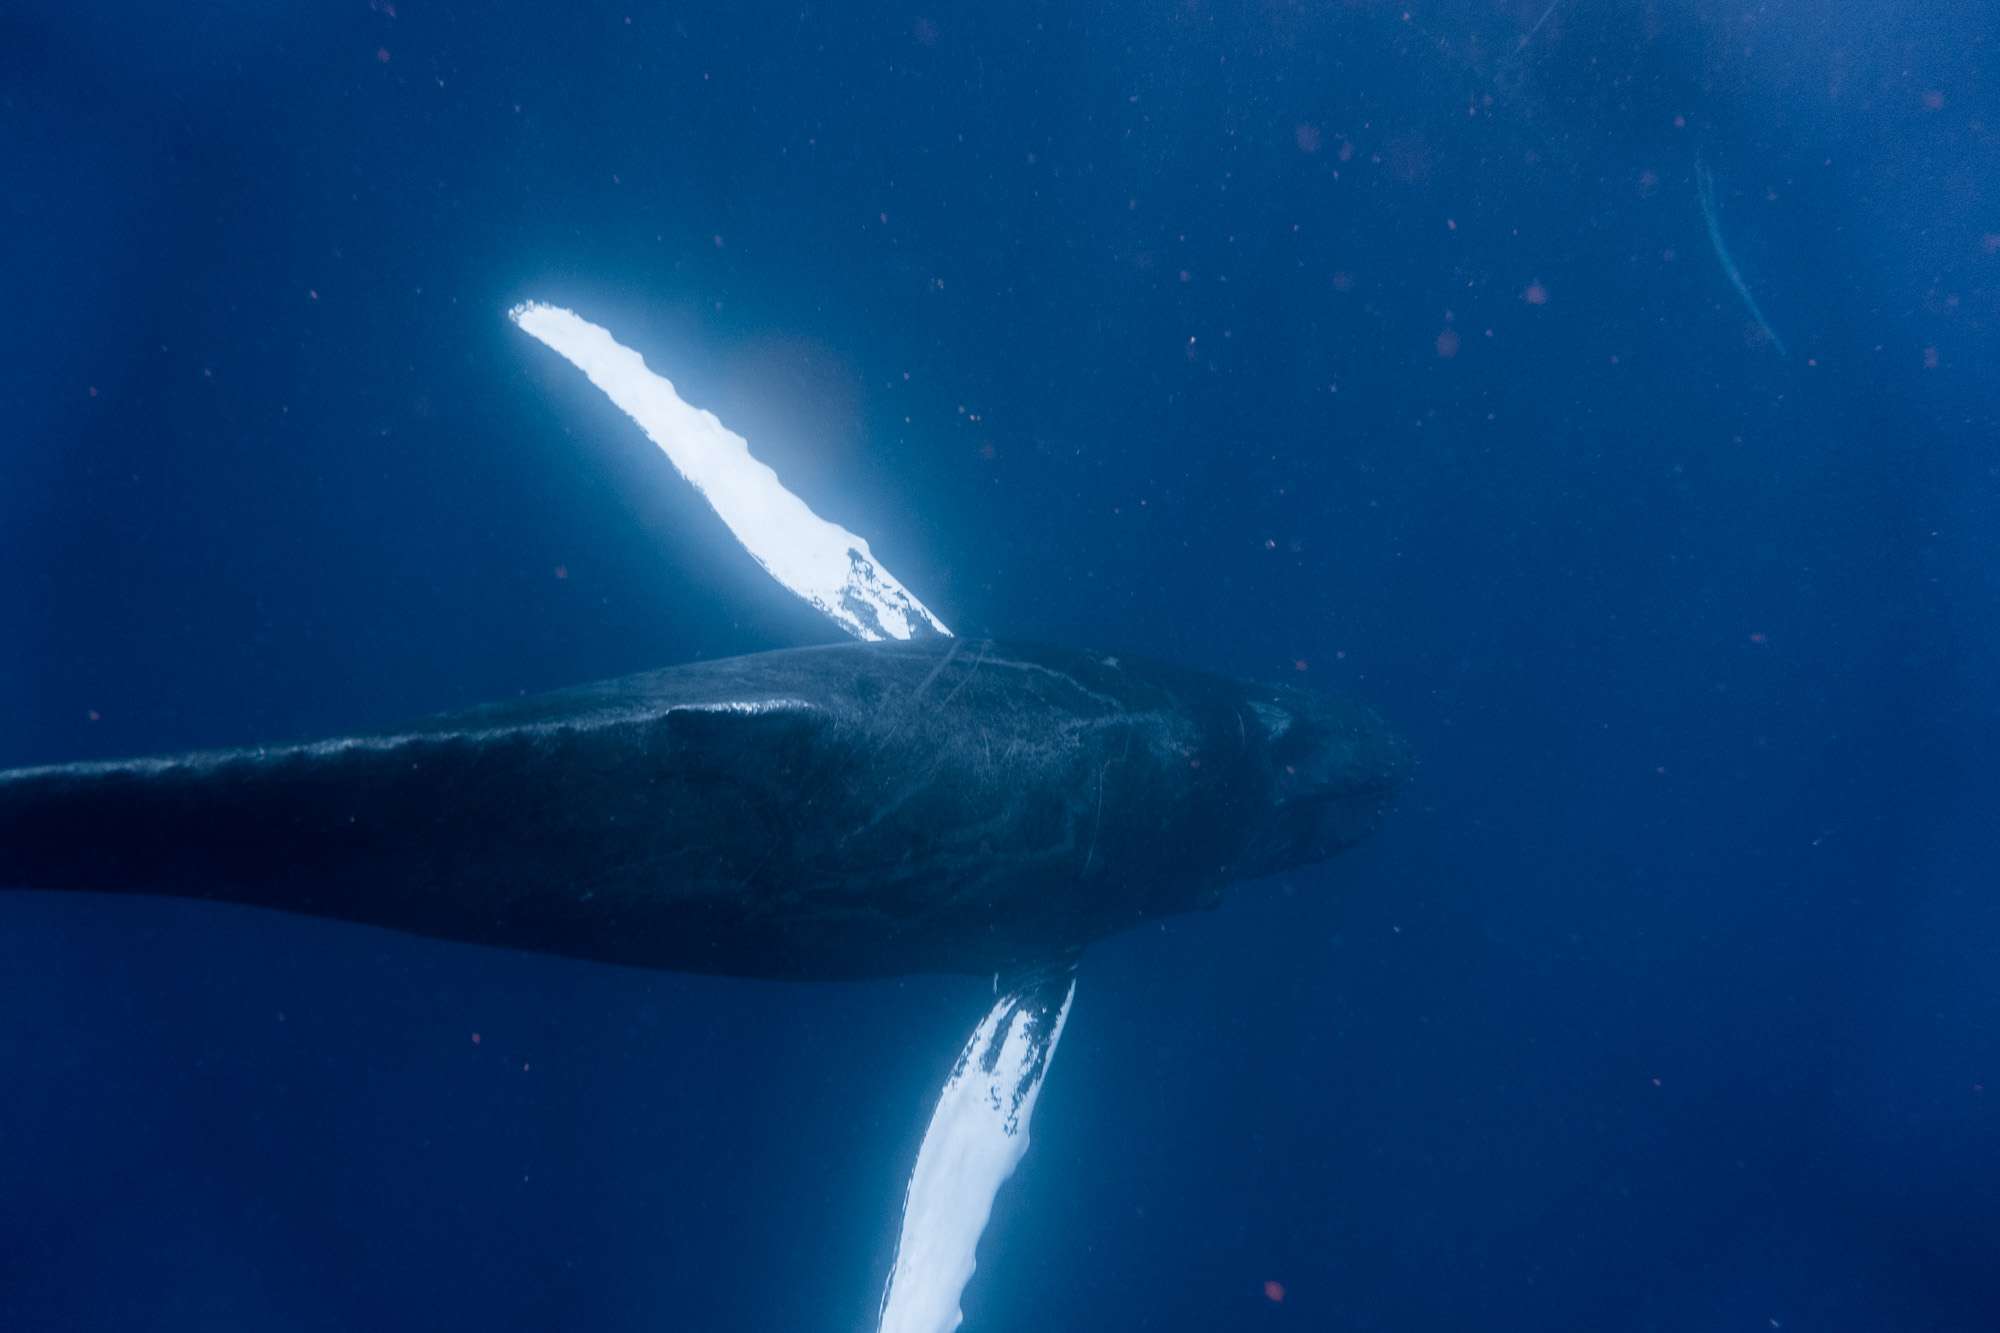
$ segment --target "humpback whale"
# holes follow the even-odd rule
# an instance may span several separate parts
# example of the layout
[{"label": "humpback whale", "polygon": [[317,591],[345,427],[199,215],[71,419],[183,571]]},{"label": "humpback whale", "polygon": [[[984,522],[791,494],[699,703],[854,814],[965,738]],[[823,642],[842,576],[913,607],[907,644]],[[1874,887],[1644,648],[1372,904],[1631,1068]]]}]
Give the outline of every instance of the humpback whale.
[{"label": "humpback whale", "polygon": [[937,638],[785,650],[646,673],[392,729],[316,742],[0,773],[0,884],[217,898],[453,939],[650,967],[751,977],[829,979],[939,972],[1014,975],[1149,918],[1214,904],[1226,883],[1315,862],[1357,841],[1376,825],[1399,766],[1394,742],[1366,710],[1301,690],[1246,685],[1191,671],[1064,650]]},{"label": "humpback whale", "polygon": [[959,1301],[995,1194],[1026,1150],[1029,1120],[1073,999],[1076,956],[1091,941],[1161,916],[1215,906],[1227,885],[1327,859],[1377,828],[1407,766],[1402,746],[1371,710],[1333,696],[1102,653],[959,638],[879,563],[865,540],[813,512],[711,414],[695,408],[605,330],[557,307],[527,303],[509,312],[515,323],[582,371],[643,429],[762,567],[856,641],[681,666],[330,740],[0,771],[0,888],[163,894],[239,903],[458,940],[637,966],[750,977],[832,979],[942,972],[991,976],[995,999],[950,1069],[913,1168],[879,1322],[881,1333],[947,1333],[960,1323]]}]

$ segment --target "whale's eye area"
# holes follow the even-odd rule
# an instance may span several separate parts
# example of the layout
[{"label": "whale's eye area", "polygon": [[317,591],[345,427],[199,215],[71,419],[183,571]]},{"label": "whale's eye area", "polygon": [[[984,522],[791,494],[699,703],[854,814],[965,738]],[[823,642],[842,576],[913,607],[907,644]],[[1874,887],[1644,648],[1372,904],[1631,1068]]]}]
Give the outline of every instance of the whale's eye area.
[{"label": "whale's eye area", "polygon": [[1285,735],[1292,728],[1294,720],[1292,714],[1280,706],[1260,701],[1249,701],[1247,706],[1262,728],[1268,740],[1275,740]]}]

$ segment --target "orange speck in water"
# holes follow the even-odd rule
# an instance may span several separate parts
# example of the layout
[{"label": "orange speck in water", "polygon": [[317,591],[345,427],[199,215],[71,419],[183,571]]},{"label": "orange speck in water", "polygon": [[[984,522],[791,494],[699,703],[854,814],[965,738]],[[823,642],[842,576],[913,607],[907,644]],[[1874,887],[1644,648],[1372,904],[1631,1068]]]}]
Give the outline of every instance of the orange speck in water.
[{"label": "orange speck in water", "polygon": [[1762,632],[1752,632],[1748,637],[1751,643],[1761,645],[1767,643],[1767,635]]},{"label": "orange speck in water", "polygon": [[93,708],[86,711],[87,720],[93,723],[101,721],[102,715],[98,710]]},{"label": "orange speck in water", "polygon": [[565,564],[559,564],[554,567],[554,577],[559,580],[566,580],[570,574]]},{"label": "orange speck in water", "polygon": [[1293,664],[1295,671],[1302,672],[1309,670],[1309,663],[1307,659],[1294,659]]},{"label": "orange speck in water", "polygon": [[1263,1292],[1267,1299],[1274,1303],[1281,1303],[1285,1300],[1286,1291],[1283,1284],[1275,1280],[1266,1280],[1263,1284]]},{"label": "orange speck in water", "polygon": [[1523,299],[1529,304],[1538,306],[1545,305],[1549,298],[1549,294],[1545,286],[1537,280],[1531,283],[1523,292]]},{"label": "orange speck in water", "polygon": [[481,1044],[481,1035],[478,1031],[471,1034],[471,1043],[476,1046]]},{"label": "orange speck in water", "polygon": [[376,55],[377,62],[387,64],[391,60],[390,52],[385,48],[378,48]]}]

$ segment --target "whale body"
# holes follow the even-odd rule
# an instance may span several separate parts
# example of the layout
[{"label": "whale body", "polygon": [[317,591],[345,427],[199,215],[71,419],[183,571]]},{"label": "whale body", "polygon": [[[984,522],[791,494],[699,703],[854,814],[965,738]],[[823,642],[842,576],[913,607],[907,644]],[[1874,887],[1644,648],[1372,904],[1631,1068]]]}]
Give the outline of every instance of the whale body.
[{"label": "whale body", "polygon": [[1068,957],[1094,939],[1158,916],[1214,905],[1226,884],[1319,860],[1363,838],[1378,825],[1404,764],[1401,747],[1369,710],[1326,695],[1072,650],[936,638],[785,650],[679,666],[340,739],[0,772],[0,888],[151,893],[229,901],[466,941],[653,968],[802,980],[943,972],[1013,974]]}]

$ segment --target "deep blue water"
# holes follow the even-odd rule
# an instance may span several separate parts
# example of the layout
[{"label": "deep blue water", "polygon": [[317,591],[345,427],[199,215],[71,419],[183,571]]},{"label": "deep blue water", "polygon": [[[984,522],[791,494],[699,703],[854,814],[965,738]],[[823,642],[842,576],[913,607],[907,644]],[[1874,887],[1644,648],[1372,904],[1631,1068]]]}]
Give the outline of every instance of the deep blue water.
[{"label": "deep blue water", "polygon": [[[0,766],[309,736],[700,657],[827,639],[827,627],[764,578],[624,418],[504,320],[520,298],[571,304],[634,343],[962,631],[1080,643],[1359,693],[1410,737],[1422,766],[1385,833],[1338,862],[1094,951],[1019,1174],[1002,1198],[966,1299],[967,1329],[1988,1329],[2000,1327],[2000,705],[2000,82],[2000,13],[1972,5],[1478,0],[887,7],[370,3],[14,3],[0,14]],[[954,978],[824,988],[646,975],[197,904],[6,894],[0,918],[0,1329],[861,1329],[873,1313],[927,1104],[987,990]],[[1714,176],[1717,228],[1784,357],[1729,282],[1697,200],[1697,158]]]}]

